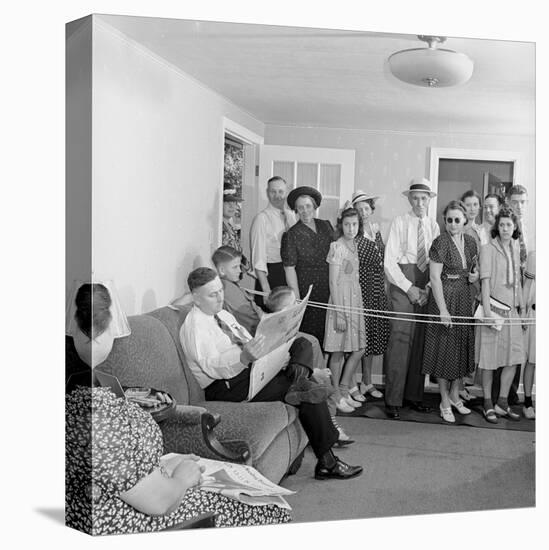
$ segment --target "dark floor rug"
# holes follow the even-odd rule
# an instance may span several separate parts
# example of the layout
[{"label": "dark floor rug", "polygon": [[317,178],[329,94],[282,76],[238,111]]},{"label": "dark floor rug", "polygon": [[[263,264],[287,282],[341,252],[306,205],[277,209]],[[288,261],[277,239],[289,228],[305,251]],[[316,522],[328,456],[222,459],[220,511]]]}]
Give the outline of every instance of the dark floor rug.
[{"label": "dark floor rug", "polygon": [[[436,393],[425,393],[423,403],[433,408],[431,413],[419,413],[405,406],[400,409],[400,421],[418,422],[424,423],[468,426],[478,428],[499,429],[535,432],[535,420],[525,419],[522,415],[522,405],[513,406],[512,409],[521,416],[520,422],[499,418],[497,424],[490,423],[485,420],[482,412],[483,408],[483,402],[481,398],[476,398],[464,404],[473,411],[467,415],[461,415],[453,410],[456,420],[455,424],[448,423],[441,419],[439,410],[440,396]],[[386,414],[383,399],[378,400],[370,400],[352,413],[342,413],[338,411],[337,416],[365,417],[376,419],[385,419],[390,420]]]}]

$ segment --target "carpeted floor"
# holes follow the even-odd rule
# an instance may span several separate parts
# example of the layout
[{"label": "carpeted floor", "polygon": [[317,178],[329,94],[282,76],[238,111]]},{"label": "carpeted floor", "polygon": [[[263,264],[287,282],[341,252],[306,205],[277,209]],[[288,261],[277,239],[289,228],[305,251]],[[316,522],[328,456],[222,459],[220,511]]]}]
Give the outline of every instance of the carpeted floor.
[{"label": "carpeted floor", "polygon": [[[512,407],[514,411],[521,415],[521,419],[516,421],[499,418],[497,424],[490,423],[485,420],[483,414],[483,400],[479,397],[475,398],[465,404],[472,412],[467,415],[462,415],[453,410],[456,420],[455,425],[461,425],[479,428],[527,431],[535,432],[535,421],[526,419],[522,415],[522,405]],[[429,413],[419,413],[407,407],[402,407],[400,411],[402,421],[419,422],[433,424],[447,424],[440,416],[439,408],[440,400],[439,394],[425,392],[423,403],[434,409]],[[375,419],[384,419],[389,420],[385,412],[385,408],[383,399],[369,400],[363,406],[351,413],[338,413],[338,416],[360,416]]]},{"label": "carpeted floor", "polygon": [[401,421],[378,420],[362,417],[338,417],[339,423],[357,442],[335,452],[349,464],[362,464],[365,470],[361,477],[345,481],[316,481],[313,477],[315,457],[308,447],[305,458],[298,473],[285,479],[282,485],[298,493],[288,498],[296,522],[334,520],[418,514],[426,514],[512,508],[531,507],[535,505],[535,434],[523,431],[488,430],[469,427]]}]

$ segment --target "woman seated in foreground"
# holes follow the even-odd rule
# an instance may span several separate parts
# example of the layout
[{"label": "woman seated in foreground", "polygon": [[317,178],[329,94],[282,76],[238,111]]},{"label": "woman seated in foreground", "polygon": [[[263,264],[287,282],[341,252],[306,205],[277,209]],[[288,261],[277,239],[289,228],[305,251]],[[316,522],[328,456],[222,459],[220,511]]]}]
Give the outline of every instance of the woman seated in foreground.
[{"label": "woman seated in foreground", "polygon": [[[130,533],[163,530],[207,512],[216,513],[215,526],[236,526],[284,523],[291,520],[288,511],[275,506],[249,506],[215,493],[200,490],[201,470],[194,455],[178,455],[162,465],[163,443],[161,430],[151,415],[136,404],[118,397],[109,388],[91,387],[84,380],[79,384],[72,384],[66,396],[66,525],[96,535]],[[80,285],[71,306],[68,319],[76,350],[82,362],[92,368],[106,359],[112,349],[113,339],[108,328],[128,322],[115,317],[124,315],[120,308],[113,307],[111,295],[105,285],[96,282]],[[96,353],[96,345],[101,346],[100,353]]]}]

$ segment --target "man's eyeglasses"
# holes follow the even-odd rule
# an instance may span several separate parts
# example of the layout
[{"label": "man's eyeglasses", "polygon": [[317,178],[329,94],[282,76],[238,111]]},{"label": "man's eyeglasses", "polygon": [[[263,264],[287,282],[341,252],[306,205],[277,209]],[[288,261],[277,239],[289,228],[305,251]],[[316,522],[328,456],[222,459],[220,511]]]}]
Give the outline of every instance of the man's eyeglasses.
[{"label": "man's eyeglasses", "polygon": [[455,224],[459,224],[462,222],[462,218],[458,217],[454,218],[449,217],[445,219],[447,224],[451,224],[453,221]]}]

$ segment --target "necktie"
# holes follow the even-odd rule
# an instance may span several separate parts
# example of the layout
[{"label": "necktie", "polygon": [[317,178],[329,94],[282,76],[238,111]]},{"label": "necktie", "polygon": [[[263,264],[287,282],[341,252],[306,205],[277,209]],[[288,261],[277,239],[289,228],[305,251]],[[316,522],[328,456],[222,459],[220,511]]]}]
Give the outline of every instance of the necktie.
[{"label": "necktie", "polygon": [[281,212],[285,227],[285,231],[288,231],[289,227],[290,229],[290,224],[288,218],[288,212],[284,208]]},{"label": "necktie", "polygon": [[417,266],[420,271],[423,272],[427,269],[427,257],[425,247],[425,238],[424,233],[423,220],[419,217],[418,226],[417,253]]},{"label": "necktie", "polygon": [[238,345],[241,349],[249,339],[242,333],[239,326],[234,325],[234,330],[224,321],[217,315],[213,315],[218,325],[224,333],[228,336],[232,343]]}]

